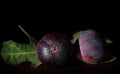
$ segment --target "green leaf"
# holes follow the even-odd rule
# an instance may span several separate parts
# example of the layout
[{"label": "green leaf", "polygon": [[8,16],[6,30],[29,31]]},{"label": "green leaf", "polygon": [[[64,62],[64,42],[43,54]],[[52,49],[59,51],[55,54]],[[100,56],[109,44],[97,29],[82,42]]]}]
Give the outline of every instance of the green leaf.
[{"label": "green leaf", "polygon": [[72,44],[74,44],[80,35],[83,31],[79,31],[73,34],[73,39],[71,41]]},{"label": "green leaf", "polygon": [[109,39],[106,39],[106,43],[109,44],[111,44],[113,41]]},{"label": "green leaf", "polygon": [[3,47],[1,51],[1,54],[0,54],[3,59],[3,61],[7,64],[17,65],[23,62],[31,62],[32,64],[32,66],[37,67],[41,64],[41,63],[37,55],[36,46],[37,41],[33,38],[31,37],[33,36],[31,36],[26,32],[25,31],[20,25],[19,27],[28,37],[30,41],[30,43],[29,44],[19,43],[16,42],[11,40],[3,42]]}]

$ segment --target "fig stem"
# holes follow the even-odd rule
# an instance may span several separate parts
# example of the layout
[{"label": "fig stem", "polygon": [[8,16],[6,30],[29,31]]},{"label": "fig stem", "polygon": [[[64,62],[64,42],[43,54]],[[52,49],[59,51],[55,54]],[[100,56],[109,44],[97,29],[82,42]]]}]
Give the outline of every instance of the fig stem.
[{"label": "fig stem", "polygon": [[83,31],[79,31],[73,34],[73,39],[71,41],[72,44],[74,44],[80,35]]},{"label": "fig stem", "polygon": [[26,34],[29,39],[31,45],[32,42],[37,43],[37,40],[34,38],[24,30],[21,26],[22,25],[18,25],[18,26],[25,34],[25,36]]}]

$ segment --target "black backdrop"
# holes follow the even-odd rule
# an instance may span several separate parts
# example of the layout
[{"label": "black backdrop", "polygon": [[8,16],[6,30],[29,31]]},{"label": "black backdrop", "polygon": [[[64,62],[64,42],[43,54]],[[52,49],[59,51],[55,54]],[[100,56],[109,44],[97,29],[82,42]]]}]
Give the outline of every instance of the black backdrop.
[{"label": "black backdrop", "polygon": [[[1,49],[2,47],[2,42],[4,41],[11,40],[9,39],[19,42],[27,42],[28,38],[25,35],[18,27],[18,25],[21,25],[27,32],[38,40],[43,36],[48,33],[53,32],[57,32],[66,34],[71,37],[72,37],[73,33],[74,33],[81,30],[93,29],[99,32],[101,35],[114,41],[113,48],[114,48],[113,51],[117,56],[119,59],[119,52],[120,54],[119,45],[119,36],[118,34],[119,30],[119,26],[118,22],[117,15],[113,13],[113,14],[106,12],[105,13],[103,12],[95,13],[97,12],[91,13],[69,13],[62,13],[56,14],[58,13],[48,14],[42,15],[41,13],[37,12],[31,13],[33,12],[20,12],[16,11],[16,12],[5,14],[3,14],[1,18],[2,20],[0,24],[0,31]],[[83,73],[87,73],[91,72],[92,73],[96,73],[104,71],[108,73],[108,72],[112,72],[119,71],[119,63],[114,63],[99,65],[91,65],[83,64],[79,66],[71,67],[56,68],[52,68],[41,66],[37,69],[32,68],[29,64],[30,63],[24,63],[17,66],[5,65],[1,58],[0,66],[1,72],[7,73],[5,72],[18,73],[57,73],[75,73],[79,72]]]}]

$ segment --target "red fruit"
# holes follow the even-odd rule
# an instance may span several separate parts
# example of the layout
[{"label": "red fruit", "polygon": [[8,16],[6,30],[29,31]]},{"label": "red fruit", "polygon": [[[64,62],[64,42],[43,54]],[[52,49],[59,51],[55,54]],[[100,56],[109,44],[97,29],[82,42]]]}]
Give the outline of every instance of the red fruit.
[{"label": "red fruit", "polygon": [[100,37],[99,37],[98,33],[93,30],[85,30],[87,31],[83,31],[80,35],[78,39],[79,42],[80,52],[77,56],[78,58],[85,62],[90,64],[94,64],[98,63],[102,60],[103,60],[105,54],[103,53],[105,53],[104,50],[104,43]]}]

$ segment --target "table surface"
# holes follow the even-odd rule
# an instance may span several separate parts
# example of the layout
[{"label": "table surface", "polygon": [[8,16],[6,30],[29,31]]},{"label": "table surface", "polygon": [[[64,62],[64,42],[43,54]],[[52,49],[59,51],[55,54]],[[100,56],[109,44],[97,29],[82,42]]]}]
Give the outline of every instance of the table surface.
[{"label": "table surface", "polygon": [[20,74],[18,73],[23,74],[60,74],[73,73],[71,74],[76,73],[82,73],[80,74],[86,73],[84,74],[88,73],[97,74],[108,73],[106,74],[111,73],[117,73],[119,72],[120,74],[120,65],[119,63],[120,61],[118,60],[115,61],[110,63],[100,64],[89,64],[83,63],[76,65],[69,66],[63,67],[49,67],[44,65],[40,65],[40,66],[36,68],[32,67],[30,62],[25,62],[15,66],[3,64],[5,63],[1,61],[0,64],[0,72],[3,73],[13,73]]}]

